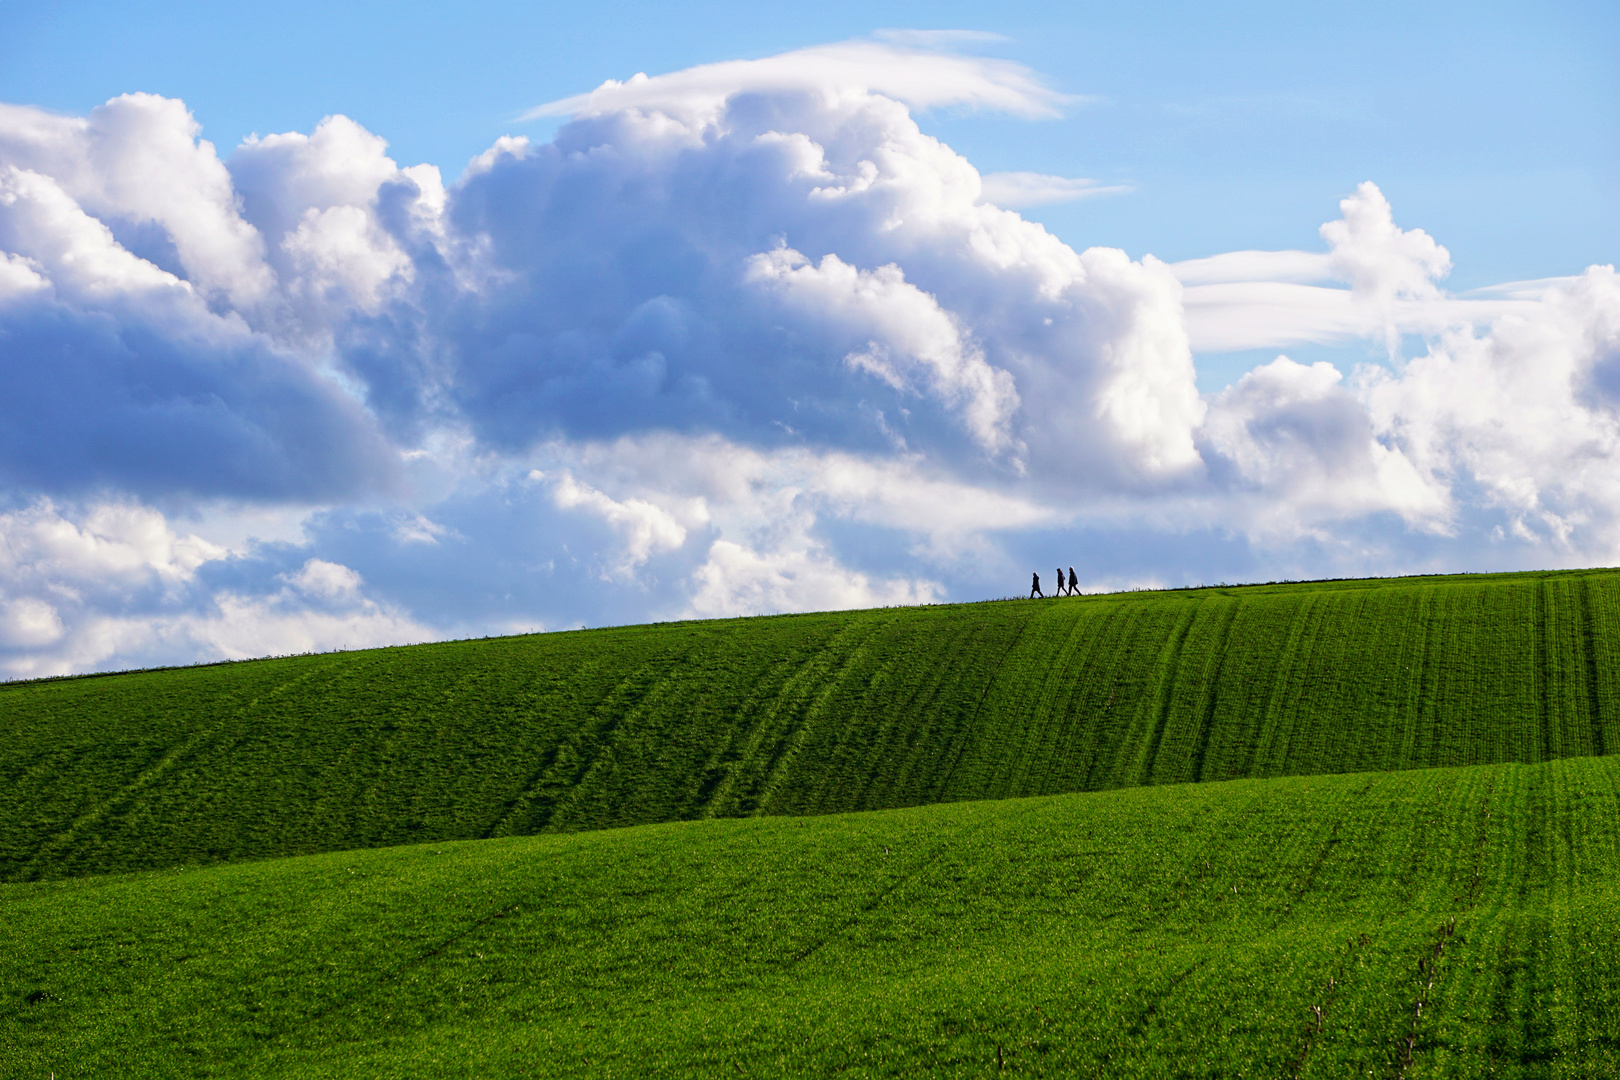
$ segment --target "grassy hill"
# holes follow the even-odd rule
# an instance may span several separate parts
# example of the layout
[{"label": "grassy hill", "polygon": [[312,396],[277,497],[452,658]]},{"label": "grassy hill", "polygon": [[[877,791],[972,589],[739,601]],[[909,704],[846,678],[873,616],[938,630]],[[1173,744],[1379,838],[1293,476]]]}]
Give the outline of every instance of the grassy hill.
[{"label": "grassy hill", "polygon": [[1620,572],[1584,571],[1257,586],[670,624],[421,646],[0,686],[0,881],[26,880],[431,841],[507,836],[710,817],[817,814],[1189,781],[1558,759],[1620,748]]},{"label": "grassy hill", "polygon": [[0,1058],[7,1076],[68,1077],[838,1075],[1377,1076],[1616,1076],[1620,1058],[1620,759],[1590,758],[1547,763],[1169,786],[848,815],[675,823],[630,829],[403,847],[215,867],[0,885]]}]

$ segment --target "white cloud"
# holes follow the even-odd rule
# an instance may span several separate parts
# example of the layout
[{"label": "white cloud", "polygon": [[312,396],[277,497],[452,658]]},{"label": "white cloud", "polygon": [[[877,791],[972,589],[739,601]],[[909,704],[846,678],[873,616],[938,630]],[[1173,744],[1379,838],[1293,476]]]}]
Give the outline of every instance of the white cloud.
[{"label": "white cloud", "polygon": [[64,635],[63,623],[57,611],[49,602],[33,597],[24,597],[14,600],[0,601],[0,648],[35,649],[55,643]]},{"label": "white cloud", "polygon": [[1244,486],[1258,496],[1247,508],[1248,526],[1258,532],[1290,538],[1315,531],[1328,524],[1373,513],[1395,512],[1415,527],[1444,531],[1451,508],[1447,488],[1420,473],[1401,450],[1380,441],[1365,406],[1342,386],[1342,374],[1324,361],[1308,366],[1280,357],[1250,372],[1214,399],[1205,433],[1214,448],[1238,469]]},{"label": "white cloud", "polygon": [[[1463,298],[1448,296],[1438,284],[1451,270],[1450,254],[1422,229],[1402,230],[1394,223],[1392,208],[1376,185],[1367,181],[1339,203],[1343,217],[1320,227],[1329,249],[1326,253],[1243,251],[1176,263],[1170,268],[1185,286],[1186,325],[1195,352],[1222,352],[1368,339],[1382,341],[1393,354],[1402,333],[1436,335],[1463,326],[1482,326],[1508,315],[1529,313],[1553,282],[1528,283],[1516,289],[1480,291]],[[1333,280],[1345,283],[1350,288],[1328,287],[1311,283]]]},{"label": "white cloud", "polygon": [[266,222],[275,233],[286,233],[307,209],[323,210],[339,206],[368,206],[375,198],[379,188],[397,175],[397,166],[386,154],[387,142],[344,115],[326,116],[309,136],[295,132],[249,137],[232,156],[231,173],[236,183],[250,191],[260,204],[253,217]]},{"label": "white cloud", "polygon": [[981,350],[966,339],[956,320],[931,296],[905,281],[903,271],[892,263],[867,272],[850,266],[831,253],[813,266],[797,251],[781,248],[749,258],[747,278],[776,287],[780,294],[818,318],[843,322],[857,336],[871,335],[862,349],[846,354],[843,361],[854,369],[871,374],[898,390],[917,390],[915,372],[925,387],[949,405],[960,409],[976,442],[991,452],[1017,448],[1007,429],[1020,401],[1011,374],[988,365]]},{"label": "white cloud", "polygon": [[382,287],[392,277],[410,272],[411,261],[374,222],[364,208],[341,205],[320,210],[312,208],[305,211],[296,230],[281,244],[306,287],[318,296],[329,297],[338,290],[337,302],[346,302],[366,311],[376,311]]},{"label": "white cloud", "polygon": [[73,496],[109,487],[134,493],[262,495],[340,491],[375,485],[394,470],[393,455],[345,387],[320,373],[321,361],[265,328],[286,323],[257,231],[239,216],[228,176],[180,103],[139,96],[118,99],[86,120],[69,120],[25,109],[0,109],[0,292],[4,305],[0,373],[8,390],[0,399],[0,479],[16,490]]},{"label": "white cloud", "polygon": [[[14,501],[0,508],[0,662],[10,674],[383,643],[489,628],[892,603],[1009,591],[1084,536],[1119,564],[1086,571],[1093,582],[1169,581],[1218,566],[1221,543],[1269,565],[1297,558],[1308,572],[1409,568],[1422,552],[1547,562],[1620,556],[1620,302],[1613,270],[1448,294],[1449,252],[1420,228],[1403,228],[1375,185],[1349,193],[1315,251],[1238,251],[1170,265],[1107,248],[1076,250],[1006,207],[1102,193],[1091,182],[1029,173],[989,174],[919,128],[913,110],[948,105],[1044,115],[1062,101],[1017,65],[938,51],[968,39],[891,36],[615,83],[548,108],[569,118],[549,143],[503,137],[446,190],[434,166],[399,167],[383,139],[344,117],[247,141],[222,162],[181,102],[133,94],[80,119],[0,107],[0,480]],[[1194,353],[1356,342],[1385,345],[1389,363],[1356,369],[1277,357],[1207,398],[1197,391]],[[1423,356],[1401,357],[1400,335],[1421,335]]]},{"label": "white cloud", "polygon": [[[223,593],[214,598],[213,608],[209,613],[167,620],[135,630],[193,648],[200,658],[241,659],[262,656],[376,647],[434,640],[439,635],[392,608],[363,600],[350,610],[314,611],[287,604],[278,597],[256,597]],[[128,629],[128,623],[114,623],[107,630]]]},{"label": "white cloud", "polygon": [[906,532],[916,540],[1021,529],[1058,523],[1066,516],[1024,490],[1008,490],[1005,484],[966,482],[913,456],[889,459],[795,447],[761,450],[713,436],[695,438],[656,434],[604,443],[550,448],[571,463],[561,474],[571,481],[575,471],[631,500],[663,499],[671,537],[681,521],[688,532],[716,522],[738,535],[753,534],[789,519],[801,525],[819,519],[856,522]]},{"label": "white cloud", "polygon": [[403,544],[418,544],[437,545],[443,539],[451,534],[451,530],[419,513],[408,513],[401,516],[394,527],[393,536],[396,542]]},{"label": "white cloud", "polygon": [[203,662],[395,645],[432,640],[439,635],[395,611],[369,603],[348,611],[303,610],[276,596],[245,596],[224,592],[213,596],[203,611],[174,615],[93,617],[73,628],[67,639],[49,647],[0,662],[14,679],[80,671],[179,662]]},{"label": "white cloud", "polygon": [[1483,489],[1487,505],[1506,511],[1514,530],[1545,536],[1560,546],[1575,546],[1610,561],[1620,553],[1620,307],[1620,280],[1612,267],[1593,267],[1575,281],[1555,289],[1528,315],[1504,316],[1483,335],[1459,329],[1436,340],[1426,355],[1410,361],[1397,375],[1370,372],[1366,399],[1373,423],[1404,447],[1419,470],[1443,484],[1466,476]]},{"label": "white cloud", "polygon": [[1227,253],[1170,264],[1170,269],[1183,284],[1189,286],[1257,282],[1306,284],[1337,279],[1339,269],[1329,253],[1297,251],[1268,251],[1248,250]]},{"label": "white cloud", "polygon": [[[269,261],[275,267],[285,308],[296,315],[265,324],[266,329],[288,333],[322,333],[328,324],[355,312],[374,313],[385,297],[385,286],[406,284],[414,277],[415,265],[401,245],[423,236],[442,240],[445,193],[437,167],[425,164],[402,169],[386,154],[387,143],[346,116],[326,116],[310,135],[293,132],[250,138],[231,155],[229,167],[250,219],[266,239]],[[397,211],[392,230],[381,220],[385,202]]]},{"label": "white cloud", "polygon": [[0,304],[12,298],[35,298],[47,292],[50,287],[48,280],[39,273],[33,260],[17,255],[0,252]]},{"label": "white cloud", "polygon": [[927,49],[948,49],[955,46],[983,45],[1009,41],[1007,36],[992,32],[957,29],[939,29],[931,30],[900,28],[885,28],[874,32],[873,37],[879,40],[905,46]]},{"label": "white cloud", "polygon": [[300,592],[310,597],[328,600],[337,599],[351,600],[359,596],[363,580],[357,572],[343,565],[312,557],[296,573],[283,575],[283,579]]},{"label": "white cloud", "polygon": [[[713,90],[700,114],[648,112],[686,79],[599,99],[543,146],[509,144],[471,169],[448,199],[457,252],[481,247],[473,279],[489,283],[454,307],[436,293],[391,368],[366,372],[371,387],[410,385],[431,355],[435,382],[412,400],[456,402],[473,431],[511,451],[545,437],[609,438],[650,427],[712,430],[746,443],[771,430],[850,450],[891,448],[956,458],[989,456],[1009,478],[1028,472],[1092,491],[1158,483],[1199,470],[1194,434],[1203,412],[1180,312],[1181,286],[1161,264],[1106,250],[1076,252],[1034,223],[980,201],[981,179],[970,163],[921,131],[903,102],[844,82],[836,95],[783,90],[750,69],[690,76]],[[782,69],[796,88],[801,56]]]},{"label": "white cloud", "polygon": [[[645,499],[631,498],[619,501],[588,485],[578,482],[568,470],[562,470],[553,481],[552,493],[556,506],[565,510],[584,510],[598,516],[622,535],[624,544],[623,560],[614,568],[622,573],[644,564],[652,553],[679,548],[686,541],[687,529],[667,511]],[[545,479],[544,474],[537,470],[530,473],[531,479]]]},{"label": "white cloud", "polygon": [[1450,254],[1421,229],[1404,231],[1394,224],[1391,206],[1375,184],[1363,181],[1354,193],[1340,202],[1342,219],[1324,224],[1319,231],[1330,247],[1329,256],[1341,279],[1349,282],[1358,297],[1384,301],[1396,299],[1427,299],[1440,295],[1436,282],[1448,275],[1451,268]]},{"label": "white cloud", "polygon": [[309,558],[295,571],[266,577],[257,589],[209,587],[199,574],[206,565],[233,558],[224,548],[173,528],[159,511],[128,503],[98,504],[71,510],[44,501],[22,510],[0,514],[0,672],[9,677],[29,677],[86,670],[370,646],[431,639],[437,635],[393,606],[365,596],[362,577],[350,568],[321,558]]},{"label": "white cloud", "polygon": [[1578,279],[1578,275],[1565,275],[1555,277],[1502,283],[1468,290],[1457,295],[1464,299],[1499,299],[1529,301],[1542,301],[1548,299],[1554,291],[1574,284]]},{"label": "white cloud", "polygon": [[68,198],[91,214],[135,231],[148,224],[159,228],[172,245],[181,271],[202,291],[246,308],[256,304],[273,286],[259,234],[239,214],[231,179],[210,143],[198,139],[199,127],[182,102],[139,92],[114,98],[84,118],[62,117],[31,108],[0,104],[0,162],[53,178]]},{"label": "white cloud", "polygon": [[1031,172],[1009,171],[982,175],[981,201],[1008,209],[1017,209],[1068,202],[1106,195],[1126,193],[1133,189],[1124,185],[1100,185],[1094,180],[1082,178],[1068,178]]},{"label": "white cloud", "polygon": [[973,106],[1033,117],[1053,116],[1066,98],[1043,86],[1028,69],[1007,61],[963,56],[881,42],[851,41],[797,50],[764,59],[728,61],[703,65],[652,78],[640,73],[625,81],[609,80],[593,91],[533,108],[522,117],[595,115],[632,110],[663,111],[686,122],[703,122],[718,113],[729,98],[741,94],[780,94],[809,91],[829,97],[875,93],[920,109],[954,105]]},{"label": "white cloud", "polygon": [[202,564],[224,558],[227,551],[194,535],[175,533],[158,511],[125,502],[94,506],[75,523],[46,499],[25,509],[0,514],[0,573],[11,583],[31,580],[49,582],[52,587],[71,588],[108,585],[137,586],[153,583],[171,585],[189,581]]},{"label": "white cloud", "polygon": [[147,303],[167,301],[185,306],[193,294],[187,282],[120,247],[108,226],[84,212],[53,178],[11,165],[0,166],[0,244],[46,271],[52,282],[69,297],[93,302],[134,296]]},{"label": "white cloud", "polygon": [[877,580],[843,566],[817,546],[797,538],[763,552],[726,539],[713,542],[706,562],[695,571],[688,616],[706,618],[813,610],[831,610],[931,603],[942,597],[943,589],[935,582],[895,577]]}]

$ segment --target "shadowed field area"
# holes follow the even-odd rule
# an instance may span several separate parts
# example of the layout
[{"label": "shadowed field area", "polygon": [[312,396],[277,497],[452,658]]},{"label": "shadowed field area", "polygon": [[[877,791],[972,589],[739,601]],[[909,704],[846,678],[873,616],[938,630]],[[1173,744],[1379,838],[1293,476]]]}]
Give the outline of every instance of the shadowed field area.
[{"label": "shadowed field area", "polygon": [[482,838],[715,817],[818,814],[1191,781],[1543,760],[1604,753],[1620,746],[1620,576],[1607,570],[1288,584],[666,624],[420,646],[0,686],[0,880],[16,881],[429,841]]}]

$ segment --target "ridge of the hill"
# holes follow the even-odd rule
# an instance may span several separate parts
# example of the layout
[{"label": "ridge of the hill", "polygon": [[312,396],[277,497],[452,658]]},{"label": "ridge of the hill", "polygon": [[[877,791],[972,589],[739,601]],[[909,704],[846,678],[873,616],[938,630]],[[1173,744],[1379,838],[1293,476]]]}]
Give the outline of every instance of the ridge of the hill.
[{"label": "ridge of the hill", "polygon": [[673,823],[619,830],[346,852],[174,872],[0,885],[0,1073],[44,1077],[377,1077],[737,1075],[856,1076],[1616,1076],[1620,1063],[1620,759],[1612,758],[1182,785],[832,816]]},{"label": "ridge of the hill", "polygon": [[407,843],[751,814],[809,814],[1212,779],[1411,768],[1596,755],[1620,747],[1620,572],[1606,570],[1253,586],[667,624],[459,642],[0,687],[0,880],[20,880]]}]

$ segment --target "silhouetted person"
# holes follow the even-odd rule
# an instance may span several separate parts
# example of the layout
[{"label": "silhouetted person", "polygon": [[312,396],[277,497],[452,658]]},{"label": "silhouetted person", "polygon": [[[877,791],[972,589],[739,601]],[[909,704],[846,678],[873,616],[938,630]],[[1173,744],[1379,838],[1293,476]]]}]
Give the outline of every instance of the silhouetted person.
[{"label": "silhouetted person", "polygon": [[1063,570],[1059,567],[1056,571],[1057,587],[1056,595],[1061,596],[1065,595],[1064,579]]},{"label": "silhouetted person", "polygon": [[1068,571],[1068,584],[1070,595],[1078,595],[1078,583],[1074,568],[1071,566]]},{"label": "silhouetted person", "polygon": [[1044,597],[1044,594],[1042,593],[1038,573],[1032,573],[1032,590],[1029,598]]}]

